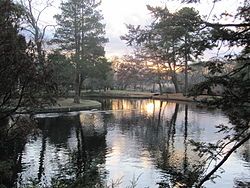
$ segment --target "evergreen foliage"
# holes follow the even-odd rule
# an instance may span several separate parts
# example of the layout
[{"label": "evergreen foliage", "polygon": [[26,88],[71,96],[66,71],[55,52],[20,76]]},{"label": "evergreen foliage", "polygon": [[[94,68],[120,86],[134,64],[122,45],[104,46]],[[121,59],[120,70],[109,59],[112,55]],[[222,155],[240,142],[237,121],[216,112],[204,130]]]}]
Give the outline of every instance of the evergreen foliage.
[{"label": "evergreen foliage", "polygon": [[66,51],[70,54],[72,63],[74,63],[75,69],[75,95],[74,102],[79,103],[81,87],[82,83],[85,79],[87,77],[86,72],[87,67],[91,66],[98,62],[98,58],[103,58],[105,54],[104,47],[103,47],[107,40],[104,36],[105,34],[104,28],[105,26],[102,22],[103,17],[98,9],[101,2],[97,2],[94,0],[69,0],[69,1],[61,3],[61,14],[55,16],[57,21],[58,27],[56,31],[55,37],[53,41],[59,44],[61,49]]}]

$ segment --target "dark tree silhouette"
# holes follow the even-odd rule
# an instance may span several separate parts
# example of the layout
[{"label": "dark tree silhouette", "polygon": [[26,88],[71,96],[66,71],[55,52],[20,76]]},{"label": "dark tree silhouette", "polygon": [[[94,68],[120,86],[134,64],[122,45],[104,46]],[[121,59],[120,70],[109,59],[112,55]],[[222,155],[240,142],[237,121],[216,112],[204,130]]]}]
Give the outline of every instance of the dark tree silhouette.
[{"label": "dark tree silhouette", "polygon": [[10,1],[0,1],[0,25],[1,29],[0,38],[0,50],[1,48],[0,58],[0,119],[7,117],[15,112],[20,107],[36,107],[49,101],[40,99],[49,99],[51,96],[51,92],[54,91],[53,83],[50,79],[50,71],[48,67],[41,72],[38,65],[38,58],[34,50],[32,42],[27,44],[24,36],[19,33],[20,29],[19,23],[22,16],[22,9]]}]

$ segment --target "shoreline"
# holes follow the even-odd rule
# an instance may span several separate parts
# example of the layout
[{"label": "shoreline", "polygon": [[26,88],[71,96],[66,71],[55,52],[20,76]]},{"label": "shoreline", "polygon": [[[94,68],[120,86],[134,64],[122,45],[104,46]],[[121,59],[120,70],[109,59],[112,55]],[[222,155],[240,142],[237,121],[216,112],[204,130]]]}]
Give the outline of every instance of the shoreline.
[{"label": "shoreline", "polygon": [[166,100],[176,101],[189,102],[193,102],[197,103],[201,102],[205,100],[210,100],[219,96],[200,95],[196,97],[187,97],[185,96],[181,93],[173,93],[165,94],[161,95],[157,93],[152,93],[134,92],[117,93],[113,92],[102,92],[98,93],[86,93],[81,97],[86,98],[101,98],[99,97],[107,98],[111,98],[138,99],[147,99]]},{"label": "shoreline", "polygon": [[97,110],[101,109],[102,105],[99,101],[95,100],[95,98],[105,98],[128,99],[151,99],[156,100],[173,101],[180,102],[195,103],[199,104],[201,102],[205,100],[210,100],[214,97],[206,95],[197,96],[194,100],[194,97],[187,97],[182,95],[184,94],[180,93],[166,94],[161,95],[157,93],[134,92],[125,91],[124,93],[120,92],[116,92],[114,91],[112,92],[89,93],[84,93],[86,94],[81,96],[80,104],[73,103],[73,99],[72,97],[62,98],[62,97],[57,99],[57,104],[54,106],[45,107],[40,109],[35,108],[22,111],[23,110],[21,110],[15,113],[20,114],[32,114],[55,113],[61,113],[77,111],[92,110],[97,109]]},{"label": "shoreline", "polygon": [[35,109],[35,108],[27,110],[22,112],[22,111],[17,112],[17,114],[35,114],[52,113],[58,113],[69,112],[80,111],[97,109],[101,109],[101,103],[97,101],[93,100],[88,100],[82,99],[80,100],[80,104],[73,103],[73,98],[60,98],[57,100],[57,104],[54,106],[46,107],[39,109]]}]

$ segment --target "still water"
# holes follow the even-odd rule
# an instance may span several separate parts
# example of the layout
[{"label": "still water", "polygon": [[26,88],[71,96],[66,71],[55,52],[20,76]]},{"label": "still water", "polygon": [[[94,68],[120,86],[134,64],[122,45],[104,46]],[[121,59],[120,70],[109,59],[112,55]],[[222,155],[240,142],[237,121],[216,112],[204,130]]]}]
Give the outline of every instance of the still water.
[{"label": "still water", "polygon": [[[40,131],[39,135],[30,135],[26,144],[19,158],[21,168],[18,174],[16,183],[17,187],[26,187],[30,185],[38,185],[38,187],[66,187],[70,185],[74,187],[99,187],[103,186],[110,187],[131,187],[135,185],[139,188],[150,187],[173,187],[175,182],[187,182],[190,188],[195,180],[202,172],[194,170],[195,166],[202,161],[189,143],[190,138],[196,141],[213,142],[224,136],[216,133],[215,125],[222,124],[229,124],[229,119],[219,110],[199,108],[194,104],[187,104],[153,100],[138,100],[108,99],[102,101],[104,109],[98,110],[76,112],[61,114],[41,114],[36,116]],[[246,143],[236,154],[235,152],[223,167],[225,173],[219,173],[220,177],[215,179],[215,184],[211,182],[206,183],[205,187],[236,187],[242,182],[250,182],[250,144]]]}]

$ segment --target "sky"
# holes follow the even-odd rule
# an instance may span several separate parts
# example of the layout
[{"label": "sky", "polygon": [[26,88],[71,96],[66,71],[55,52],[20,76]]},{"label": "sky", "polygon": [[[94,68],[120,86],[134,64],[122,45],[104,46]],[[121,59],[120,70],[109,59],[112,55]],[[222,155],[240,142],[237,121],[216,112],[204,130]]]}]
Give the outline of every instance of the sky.
[{"label": "sky", "polygon": [[[192,6],[199,11],[201,15],[209,15],[212,9],[212,15],[218,13],[225,12],[229,13],[235,11],[237,5],[243,1],[241,0],[223,0],[215,4],[214,9],[213,6],[212,0],[202,0],[203,3],[199,4],[182,4],[177,0],[132,0],[103,0],[100,9],[104,17],[104,22],[106,25],[106,35],[109,40],[105,47],[107,57],[116,56],[120,56],[131,53],[132,49],[126,46],[125,41],[120,41],[120,36],[121,36],[127,33],[126,24],[139,25],[148,25],[151,21],[149,12],[146,7],[146,5],[157,6],[166,6],[172,12],[178,11],[180,9],[185,6]],[[45,11],[41,19],[43,24],[55,24],[55,21],[52,16],[60,12],[58,8],[60,4],[61,0],[54,0],[53,4],[54,6]],[[211,21],[213,17],[210,15],[209,20]],[[33,0],[38,2],[43,0]]]},{"label": "sky", "polygon": [[[113,55],[119,56],[123,54],[131,53],[132,50],[126,46],[125,41],[120,41],[120,36],[126,34],[127,30],[125,24],[140,25],[146,25],[150,23],[151,19],[149,12],[146,7],[146,5],[157,6],[166,6],[172,12],[178,11],[180,9],[185,6],[192,6],[196,9],[203,15],[209,15],[211,10],[212,10],[213,4],[211,0],[203,0],[203,4],[181,4],[180,1],[162,0],[103,0],[102,3],[101,8],[104,16],[104,20],[106,24],[106,30],[108,39],[109,37],[109,42],[106,46],[106,50],[107,56],[115,56]],[[231,12],[235,10],[235,5],[241,1],[235,0],[228,0],[217,3],[213,9],[212,13],[218,13],[224,11]],[[209,17],[212,19],[212,16]]]}]

